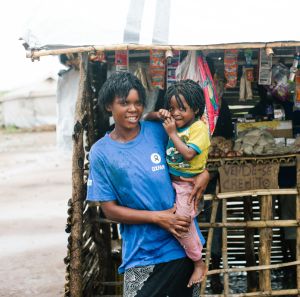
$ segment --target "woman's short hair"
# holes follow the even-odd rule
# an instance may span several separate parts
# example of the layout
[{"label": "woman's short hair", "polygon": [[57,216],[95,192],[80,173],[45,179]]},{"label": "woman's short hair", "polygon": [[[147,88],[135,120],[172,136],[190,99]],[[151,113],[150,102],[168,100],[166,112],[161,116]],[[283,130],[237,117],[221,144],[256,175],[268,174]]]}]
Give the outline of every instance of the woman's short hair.
[{"label": "woman's short hair", "polygon": [[139,99],[144,107],[146,103],[146,95],[145,90],[140,80],[134,75],[129,72],[114,72],[105,82],[101,88],[99,92],[98,101],[103,110],[106,110],[106,107],[113,103],[113,102],[116,97],[121,97],[124,101],[128,96],[130,90],[135,89],[138,93]]}]

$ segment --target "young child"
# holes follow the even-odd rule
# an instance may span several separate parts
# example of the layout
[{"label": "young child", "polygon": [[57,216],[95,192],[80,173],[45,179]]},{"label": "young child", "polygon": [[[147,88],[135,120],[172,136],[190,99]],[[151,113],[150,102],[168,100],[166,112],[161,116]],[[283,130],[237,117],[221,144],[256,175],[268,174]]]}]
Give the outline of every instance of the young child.
[{"label": "young child", "polygon": [[[189,198],[193,188],[192,184],[184,179],[197,175],[205,170],[206,163],[208,156],[208,151],[210,144],[208,129],[207,125],[200,119],[204,112],[205,103],[202,89],[197,83],[191,80],[184,80],[171,85],[168,89],[165,96],[165,109],[161,109],[157,112],[146,117],[146,119],[158,119],[163,120],[163,125],[169,137],[166,153],[167,162],[169,166],[173,186],[176,192],[176,213],[180,215],[195,217],[197,207]],[[189,281],[188,286],[201,282],[207,272],[207,268],[202,259],[202,245],[196,229],[195,223],[192,222],[188,233],[177,239],[185,249],[187,256],[194,261],[194,271]]]}]

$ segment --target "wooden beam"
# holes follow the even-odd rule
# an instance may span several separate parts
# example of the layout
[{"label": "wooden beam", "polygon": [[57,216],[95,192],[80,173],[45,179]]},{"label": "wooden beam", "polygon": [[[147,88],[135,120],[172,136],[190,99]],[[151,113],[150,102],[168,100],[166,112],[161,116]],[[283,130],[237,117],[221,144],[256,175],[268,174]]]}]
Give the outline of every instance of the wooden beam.
[{"label": "wooden beam", "polygon": [[[296,289],[288,289],[286,290],[282,290],[264,291],[254,292],[246,293],[232,294],[228,294],[227,297],[253,297],[272,296],[285,296],[298,295],[299,297],[300,291]],[[213,295],[207,294],[209,295],[205,295],[205,297],[221,297],[225,296],[225,294]],[[113,296],[108,296],[111,297],[115,297]]]},{"label": "wooden beam", "polygon": [[297,189],[290,188],[288,189],[260,189],[243,191],[235,192],[231,192],[221,193],[217,194],[217,198],[221,199],[228,198],[232,198],[250,196],[259,196],[278,195],[295,195],[298,193]]},{"label": "wooden beam", "polygon": [[299,220],[264,220],[266,221],[263,220],[259,221],[244,221],[236,222],[232,221],[230,222],[226,222],[218,223],[220,222],[208,223],[199,223],[199,227],[206,228],[212,227],[217,228],[224,228],[222,227],[231,228],[236,228],[234,227],[243,228],[265,228],[286,227],[298,227],[300,223]]},{"label": "wooden beam", "polygon": [[121,44],[104,46],[102,45],[87,46],[77,47],[72,47],[59,49],[45,50],[37,50],[39,49],[28,51],[26,53],[26,57],[34,60],[40,57],[44,56],[65,54],[74,53],[92,52],[99,51],[126,50],[148,50],[153,49],[166,50],[201,50],[242,49],[250,49],[272,47],[285,47],[300,46],[300,41],[285,41],[287,42],[250,43],[228,43],[224,44],[204,45],[154,45],[132,44]]}]

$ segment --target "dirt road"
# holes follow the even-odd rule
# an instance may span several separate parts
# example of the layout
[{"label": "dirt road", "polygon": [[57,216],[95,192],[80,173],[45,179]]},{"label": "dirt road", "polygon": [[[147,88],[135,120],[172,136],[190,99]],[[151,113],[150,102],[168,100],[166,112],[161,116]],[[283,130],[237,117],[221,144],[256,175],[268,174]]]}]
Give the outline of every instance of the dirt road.
[{"label": "dirt road", "polygon": [[55,147],[55,132],[11,133],[0,132],[0,262],[0,296],[6,297],[27,296],[51,297],[62,296],[64,283],[65,269],[63,259],[66,255],[67,236],[64,231],[66,221],[67,201],[71,196],[71,153],[60,153]]}]

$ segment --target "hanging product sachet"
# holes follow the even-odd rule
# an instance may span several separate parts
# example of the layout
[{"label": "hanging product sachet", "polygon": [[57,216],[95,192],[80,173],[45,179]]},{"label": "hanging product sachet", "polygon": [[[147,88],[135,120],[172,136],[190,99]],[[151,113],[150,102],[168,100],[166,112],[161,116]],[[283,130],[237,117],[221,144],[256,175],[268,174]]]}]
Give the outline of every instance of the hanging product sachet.
[{"label": "hanging product sachet", "polygon": [[238,62],[237,61],[238,54],[238,50],[230,49],[232,50],[225,50],[224,55],[224,74],[227,81],[225,85],[226,88],[232,88],[236,87],[237,81]]},{"label": "hanging product sachet", "polygon": [[166,71],[165,62],[165,53],[164,51],[152,49],[151,51],[150,49],[150,74],[152,83],[152,87],[161,89],[165,89],[165,69]]},{"label": "hanging product sachet", "polygon": [[115,51],[115,59],[116,71],[128,71],[129,62],[128,57],[128,52],[127,50],[123,50],[121,51]]},{"label": "hanging product sachet", "polygon": [[176,82],[176,69],[178,66],[180,62],[180,51],[178,50],[173,50],[172,52],[172,56],[167,57],[167,88],[172,84]]},{"label": "hanging product sachet", "polygon": [[259,73],[258,84],[261,85],[269,85],[271,84],[272,70],[272,55],[270,55],[268,56],[265,49],[260,49],[259,52]]},{"label": "hanging product sachet", "polygon": [[247,50],[244,52],[246,63],[242,69],[242,75],[240,81],[240,85],[239,100],[242,101],[249,100],[253,98],[253,95],[251,83],[252,82],[254,81],[253,71],[252,60],[252,50]]}]

